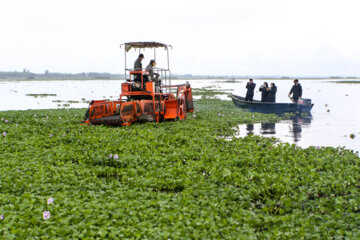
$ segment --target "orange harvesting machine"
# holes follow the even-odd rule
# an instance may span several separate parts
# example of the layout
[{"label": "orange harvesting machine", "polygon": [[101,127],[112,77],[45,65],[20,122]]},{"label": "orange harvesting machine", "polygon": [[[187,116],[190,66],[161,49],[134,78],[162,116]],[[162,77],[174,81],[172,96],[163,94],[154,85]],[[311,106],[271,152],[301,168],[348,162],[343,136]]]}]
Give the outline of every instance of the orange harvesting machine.
[{"label": "orange harvesting machine", "polygon": [[[88,124],[126,125],[129,125],[135,122],[140,122],[153,121],[160,122],[168,120],[182,120],[186,118],[187,113],[194,111],[192,92],[191,86],[188,82],[178,85],[171,85],[171,73],[169,69],[169,45],[156,42],[131,42],[120,45],[125,47],[125,82],[121,84],[121,92],[120,97],[117,101],[101,100],[92,100],[85,115],[84,122]],[[128,69],[126,66],[126,54],[132,49],[138,50],[152,48],[154,49],[154,60],[156,56],[156,48],[164,48],[167,52],[167,68],[152,68],[152,75],[145,69]]]}]

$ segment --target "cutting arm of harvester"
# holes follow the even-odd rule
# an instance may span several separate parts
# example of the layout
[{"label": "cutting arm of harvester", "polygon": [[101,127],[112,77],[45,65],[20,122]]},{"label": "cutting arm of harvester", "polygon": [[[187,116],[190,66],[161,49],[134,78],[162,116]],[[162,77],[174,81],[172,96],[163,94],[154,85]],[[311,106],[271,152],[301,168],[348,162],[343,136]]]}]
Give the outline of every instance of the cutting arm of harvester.
[{"label": "cutting arm of harvester", "polygon": [[[125,75],[126,81],[121,84],[121,92],[119,100],[114,101],[102,100],[95,100],[91,101],[85,116],[84,122],[90,124],[126,125],[129,125],[135,122],[153,121],[160,122],[168,120],[182,120],[186,118],[187,113],[194,111],[192,92],[191,86],[188,82],[180,85],[171,85],[171,78],[169,69],[163,69],[159,70],[160,74],[160,78],[155,81],[151,81],[147,71],[137,71],[125,68]],[[137,42],[135,43],[125,43],[125,53],[132,48],[152,48],[163,47],[167,48],[165,44],[150,42]],[[162,74],[165,79],[161,80]],[[169,84],[161,84],[164,82]],[[174,94],[176,89],[176,95]]]},{"label": "cutting arm of harvester", "polygon": [[[123,125],[129,125],[135,122],[153,121],[160,122],[167,120],[181,120],[185,119],[188,112],[194,111],[191,88],[189,83],[176,86],[163,86],[166,87],[177,88],[177,93],[176,97],[173,93],[160,93],[152,92],[151,89],[155,89],[155,82],[146,82],[146,89],[140,91],[131,89],[135,86],[130,83],[122,83],[122,93],[119,100],[115,101],[99,100],[93,100],[90,104],[85,116],[85,123],[94,124]],[[121,101],[125,96],[127,100]]]}]

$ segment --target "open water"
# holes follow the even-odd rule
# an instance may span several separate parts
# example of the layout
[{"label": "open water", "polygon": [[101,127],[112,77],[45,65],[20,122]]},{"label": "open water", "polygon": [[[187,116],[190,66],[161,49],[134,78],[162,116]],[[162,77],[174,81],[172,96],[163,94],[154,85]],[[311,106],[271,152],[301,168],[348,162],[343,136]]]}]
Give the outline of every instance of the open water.
[{"label": "open water", "polygon": [[[332,80],[328,79],[320,80],[300,80],[304,98],[311,98],[314,105],[311,117],[303,118],[294,118],[290,120],[285,120],[275,124],[266,123],[239,125],[238,136],[243,137],[249,134],[254,134],[278,138],[282,141],[296,144],[301,147],[316,146],[324,146],[343,147],[360,152],[360,109],[358,99],[358,95],[360,91],[360,84],[342,83],[334,83],[342,79]],[[118,100],[123,80],[65,80],[63,81],[0,81],[0,111],[9,110],[44,109],[69,107],[74,108],[86,108],[89,100],[104,99]],[[210,87],[243,96],[246,94],[246,79],[233,81],[217,79],[189,80],[190,84],[194,88]],[[290,89],[293,84],[292,80],[255,80],[257,90],[264,81],[273,82],[278,86],[277,102],[290,102],[287,96]],[[27,94],[52,94],[52,96],[31,96]],[[185,83],[185,80],[172,80],[173,84]],[[220,95],[215,97],[231,100],[227,95]],[[260,93],[256,90],[254,99],[260,99]],[[350,138],[350,134],[355,134],[355,139]]]}]

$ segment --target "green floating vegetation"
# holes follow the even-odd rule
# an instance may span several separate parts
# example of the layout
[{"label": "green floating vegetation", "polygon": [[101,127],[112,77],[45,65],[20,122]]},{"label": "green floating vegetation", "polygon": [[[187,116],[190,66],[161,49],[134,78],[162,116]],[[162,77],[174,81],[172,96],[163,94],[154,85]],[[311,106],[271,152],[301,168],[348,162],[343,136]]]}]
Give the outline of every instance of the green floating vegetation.
[{"label": "green floating vegetation", "polygon": [[57,94],[50,94],[44,93],[42,94],[26,94],[26,96],[31,96],[36,98],[39,97],[46,97],[53,96],[57,96]]},{"label": "green floating vegetation", "polygon": [[216,89],[212,89],[212,87],[205,87],[201,88],[194,88],[192,94],[195,96],[202,96],[204,98],[210,97],[216,95],[223,95],[230,94],[224,91],[233,91],[233,89],[224,89],[220,90]]},{"label": "green floating vegetation", "polygon": [[233,78],[234,79],[228,79],[213,81],[216,83],[239,83],[244,82],[242,80],[238,80]]},{"label": "green floating vegetation", "polygon": [[[73,103],[82,103],[80,102],[84,103],[88,103],[90,101],[85,101],[85,99],[81,101],[74,100],[70,100],[66,101],[66,103],[62,104],[65,106],[66,105],[68,106]],[[64,100],[54,100],[51,102],[62,103],[60,102],[65,102]]]},{"label": "green floating vegetation", "polygon": [[80,124],[87,109],[32,110],[0,112],[0,118],[8,119],[8,123],[0,122],[0,189],[0,233],[2,239],[360,239],[360,159],[354,152],[341,148],[323,147],[319,149],[312,147],[305,149],[286,143],[277,143],[275,139],[249,136],[228,141],[218,136],[234,136],[234,127],[242,123],[278,121],[278,116],[248,113],[234,107],[232,102],[213,99],[201,99],[195,102],[195,112],[187,115],[187,120],[174,122],[136,124],[125,127],[89,126]]}]

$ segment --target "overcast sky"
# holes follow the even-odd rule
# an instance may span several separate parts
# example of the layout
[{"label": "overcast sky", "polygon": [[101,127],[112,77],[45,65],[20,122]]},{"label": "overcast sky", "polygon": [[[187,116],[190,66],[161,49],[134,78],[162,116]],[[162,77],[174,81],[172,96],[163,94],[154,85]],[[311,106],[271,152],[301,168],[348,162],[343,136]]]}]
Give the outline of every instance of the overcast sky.
[{"label": "overcast sky", "polygon": [[[179,1],[149,0],[124,1],[116,0],[0,0],[0,71],[21,71],[25,68],[33,72],[41,73],[47,69],[51,72],[100,72],[123,73],[124,65],[124,52],[118,47],[122,43],[132,41],[155,41],[171,44],[173,48],[170,53],[170,65],[172,72],[180,74],[239,75],[334,76],[332,75],[360,76],[360,1],[356,0],[201,0],[183,0]],[[152,58],[151,54],[146,52],[143,66]],[[130,59],[128,64],[132,65],[135,59]],[[163,64],[158,59],[159,67]]]}]

